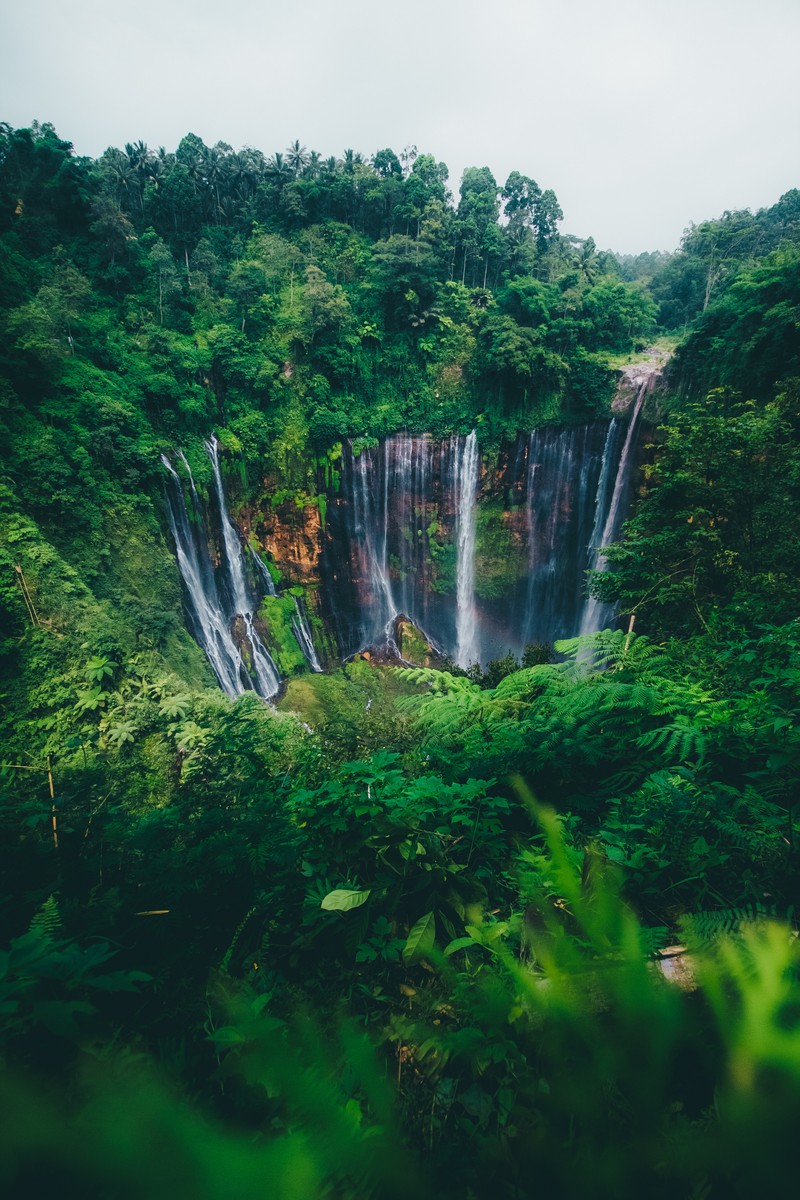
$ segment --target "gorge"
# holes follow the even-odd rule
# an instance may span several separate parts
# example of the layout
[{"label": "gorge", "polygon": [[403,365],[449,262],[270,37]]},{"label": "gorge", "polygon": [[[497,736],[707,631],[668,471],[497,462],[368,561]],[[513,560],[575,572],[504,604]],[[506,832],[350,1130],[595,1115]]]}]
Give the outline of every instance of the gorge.
[{"label": "gorge", "polygon": [[[166,455],[168,516],[184,587],[189,624],[224,690],[231,696],[249,688],[268,699],[279,690],[282,673],[277,661],[288,640],[295,659],[288,673],[301,669],[323,670],[305,609],[307,604],[328,666],[371,648],[413,662],[414,652],[396,643],[397,622],[413,625],[436,654],[462,667],[524,652],[526,646],[592,632],[613,621],[614,609],[587,594],[587,572],[606,565],[600,549],[618,538],[639,458],[642,407],[655,375],[645,374],[626,413],[583,425],[537,428],[489,452],[482,452],[476,431],[437,440],[427,434],[398,433],[381,440],[346,440],[333,450],[335,469],[320,474],[321,505],[251,508],[249,542],[245,545],[228,512],[216,437],[204,443],[215,481],[203,503],[183,453],[177,452],[189,486],[188,502],[178,474]],[[306,547],[303,563],[286,556],[286,521]],[[269,562],[282,579],[277,593]]]},{"label": "gorge", "polygon": [[800,1094],[799,888],[800,654],[800,190],[757,213],[732,211],[688,230],[676,254],[619,255],[560,230],[556,194],[515,169],[501,184],[487,167],[467,167],[455,197],[444,165],[428,153],[263,154],[186,136],[173,153],[131,143],[89,160],[46,125],[0,130],[0,631],[4,881],[0,902],[0,1079],[2,1179],[13,1196],[160,1197],[388,1200],[550,1196],[627,1200],[792,1194]]}]

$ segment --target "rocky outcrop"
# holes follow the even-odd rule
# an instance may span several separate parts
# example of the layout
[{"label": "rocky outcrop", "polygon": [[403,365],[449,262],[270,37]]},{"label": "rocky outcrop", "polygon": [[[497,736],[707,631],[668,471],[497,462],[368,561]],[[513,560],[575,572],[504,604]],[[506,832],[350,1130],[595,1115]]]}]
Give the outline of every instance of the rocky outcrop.
[{"label": "rocky outcrop", "polygon": [[320,576],[320,557],[322,552],[324,531],[319,502],[299,505],[291,498],[277,505],[269,504],[259,511],[251,513],[251,526],[261,551],[279,568],[283,583],[304,586],[318,583]]},{"label": "rocky outcrop", "polygon": [[615,395],[612,401],[612,412],[616,414],[626,413],[632,408],[644,385],[649,384],[648,390],[652,393],[658,380],[662,375],[671,356],[669,351],[653,347],[644,351],[641,359],[622,368]]}]

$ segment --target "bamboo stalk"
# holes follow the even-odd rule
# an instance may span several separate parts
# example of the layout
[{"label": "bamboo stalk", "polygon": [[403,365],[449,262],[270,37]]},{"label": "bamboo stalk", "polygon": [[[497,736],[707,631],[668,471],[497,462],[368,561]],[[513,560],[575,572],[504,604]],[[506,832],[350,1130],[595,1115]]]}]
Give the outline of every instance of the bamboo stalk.
[{"label": "bamboo stalk", "polygon": [[47,758],[47,771],[51,803],[51,811],[53,839],[55,849],[58,850],[59,843],[58,839],[57,812],[55,801],[54,785],[51,762],[51,757],[48,753]]},{"label": "bamboo stalk", "polygon": [[47,767],[24,764],[6,764],[12,769],[37,771],[48,775],[49,792],[51,801],[51,816],[54,847],[57,851],[59,846],[57,819],[57,809],[55,803],[55,799],[54,784],[51,761],[51,756],[47,754]]},{"label": "bamboo stalk", "polygon": [[14,567],[16,574],[18,583],[32,624],[40,627],[41,623],[21,567],[18,563]]}]

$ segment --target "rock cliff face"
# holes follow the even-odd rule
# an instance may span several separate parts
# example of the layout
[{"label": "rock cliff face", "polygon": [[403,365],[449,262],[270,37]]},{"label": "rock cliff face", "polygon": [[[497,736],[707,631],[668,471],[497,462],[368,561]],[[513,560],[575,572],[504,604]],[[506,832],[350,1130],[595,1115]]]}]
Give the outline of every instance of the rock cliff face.
[{"label": "rock cliff face", "polygon": [[586,631],[586,572],[598,564],[597,548],[619,534],[636,468],[636,453],[628,436],[634,415],[567,429],[545,428],[520,436],[491,456],[479,457],[470,483],[466,479],[468,438],[451,438],[438,443],[426,436],[397,435],[377,445],[357,448],[345,442],[336,479],[321,487],[322,503],[298,507],[289,501],[253,516],[252,527],[263,553],[279,565],[283,584],[308,588],[309,605],[334,639],[338,655],[344,658],[387,640],[391,623],[401,614],[411,619],[437,649],[457,661],[486,660],[512,652],[519,654],[530,642],[547,642]]},{"label": "rock cliff face", "polygon": [[[239,511],[239,532],[249,544],[247,594],[254,611],[254,638],[260,630],[282,672],[330,665],[368,648],[378,662],[387,654],[407,658],[423,645],[425,661],[450,659],[464,666],[523,651],[530,643],[546,643],[603,627],[614,614],[586,595],[587,571],[604,568],[601,548],[618,538],[638,469],[644,403],[664,361],[657,355],[624,370],[610,420],[566,428],[544,427],[516,437],[491,454],[481,454],[476,433],[436,440],[427,435],[395,435],[380,442],[346,442],[317,471],[316,494],[270,501],[268,480],[264,500]],[[218,487],[208,528],[225,528],[224,496]],[[235,560],[229,546],[221,556],[218,544],[210,553],[222,566]],[[244,612],[245,598],[238,598],[231,611]]]},{"label": "rock cliff face", "polygon": [[669,351],[653,348],[644,351],[642,358],[622,368],[612,405],[612,413],[619,414],[626,412],[632,408],[644,387],[652,394],[660,378],[665,369],[670,357]]},{"label": "rock cliff face", "polygon": [[265,507],[256,511],[250,510],[250,526],[262,550],[271,561],[278,566],[283,577],[293,585],[316,585],[320,580],[320,560],[324,539],[324,532],[319,503],[312,503],[299,506],[292,498],[276,506]]}]

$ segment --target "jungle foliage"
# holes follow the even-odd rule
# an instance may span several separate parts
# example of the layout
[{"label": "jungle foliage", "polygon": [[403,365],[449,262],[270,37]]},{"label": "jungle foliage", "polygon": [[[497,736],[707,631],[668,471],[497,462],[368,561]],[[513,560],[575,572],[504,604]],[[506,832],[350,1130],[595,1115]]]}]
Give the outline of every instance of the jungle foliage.
[{"label": "jungle foliage", "polygon": [[[623,260],[560,233],[556,195],[515,171],[500,188],[486,167],[467,170],[454,202],[443,163],[414,151],[326,159],[296,143],[271,157],[185,137],[174,155],[135,143],[86,161],[46,125],[0,132],[0,440],[0,627],[3,887],[0,896],[0,1171],[8,1195],[275,1197],[549,1196],[726,1198],[784,1194],[795,1177],[794,1136],[800,1114],[800,986],[796,935],[800,677],[797,192],[758,214],[733,213],[690,230],[676,255]],[[359,659],[325,675],[295,675],[274,709],[251,694],[227,700],[185,627],[178,573],[166,538],[159,453],[183,444],[203,489],[201,437],[218,430],[231,488],[245,502],[271,477],[291,496],[311,494],[315,470],[335,471],[335,442],[407,428],[444,433],[477,427],[486,445],[541,418],[573,423],[606,413],[616,363],[658,330],[685,327],[626,534],[591,585],[620,606],[622,627],[471,670],[378,669]],[[292,617],[288,599],[266,604],[276,630]]]}]

